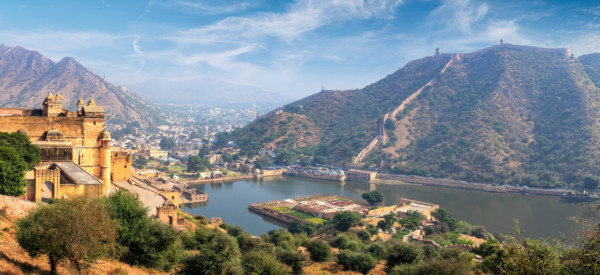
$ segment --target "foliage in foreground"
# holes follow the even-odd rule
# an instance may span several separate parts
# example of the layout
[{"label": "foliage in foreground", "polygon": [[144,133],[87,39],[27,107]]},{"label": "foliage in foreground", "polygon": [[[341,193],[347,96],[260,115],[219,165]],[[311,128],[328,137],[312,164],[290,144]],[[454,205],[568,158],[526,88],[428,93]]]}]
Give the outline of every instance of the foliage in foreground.
[{"label": "foliage in foreground", "polygon": [[109,212],[117,225],[118,231],[117,243],[125,249],[119,259],[127,264],[138,265],[168,271],[172,269],[180,260],[182,251],[181,242],[176,232],[172,227],[152,218],[148,217],[146,209],[140,201],[135,198],[132,194],[122,191],[118,191],[107,198],[106,202],[110,211]]},{"label": "foliage in foreground", "polygon": [[75,198],[70,200],[56,200],[52,205],[39,207],[17,223],[17,239],[20,245],[33,257],[44,254],[48,255],[52,274],[56,274],[57,265],[63,261],[68,260],[75,264],[76,268],[80,271],[90,263],[102,257],[107,257],[115,251],[117,235],[114,222],[110,217],[105,204],[97,200],[87,200],[83,198]]},{"label": "foliage in foreground", "polygon": [[27,137],[19,132],[11,133],[0,132],[0,195],[19,196],[24,194],[26,183],[24,179],[25,171],[31,169],[40,162],[41,158],[39,148],[31,143]]}]

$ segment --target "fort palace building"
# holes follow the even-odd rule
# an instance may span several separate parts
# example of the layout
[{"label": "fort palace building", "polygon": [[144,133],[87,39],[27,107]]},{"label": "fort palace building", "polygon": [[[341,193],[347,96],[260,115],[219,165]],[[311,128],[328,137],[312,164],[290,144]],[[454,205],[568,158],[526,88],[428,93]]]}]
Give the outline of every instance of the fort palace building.
[{"label": "fort palace building", "polygon": [[[41,149],[41,163],[33,170],[33,178],[28,178],[27,199],[38,202],[48,198],[63,198],[71,196],[83,196],[93,198],[105,196],[111,191],[111,177],[117,180],[128,180],[131,176],[131,157],[120,153],[111,153],[110,143],[111,139],[109,132],[105,130],[105,117],[104,108],[96,105],[92,97],[86,104],[81,98],[77,103],[77,112],[62,109],[62,97],[60,93],[53,96],[50,92],[42,104],[42,109],[0,108],[0,132],[19,132],[27,136],[31,142]],[[112,165],[115,171],[111,172]]]}]

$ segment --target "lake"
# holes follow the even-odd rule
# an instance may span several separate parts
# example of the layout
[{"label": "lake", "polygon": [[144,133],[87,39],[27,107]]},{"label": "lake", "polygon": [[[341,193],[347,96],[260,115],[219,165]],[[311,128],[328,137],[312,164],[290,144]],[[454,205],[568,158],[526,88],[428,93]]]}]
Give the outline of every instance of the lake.
[{"label": "lake", "polygon": [[575,203],[567,202],[558,197],[515,194],[492,193],[479,191],[442,188],[412,184],[375,184],[350,182],[342,183],[294,177],[276,177],[259,180],[243,180],[232,182],[198,185],[193,186],[209,195],[209,201],[205,204],[184,206],[183,210],[194,215],[203,215],[208,218],[219,217],[229,224],[238,225],[253,235],[260,235],[270,230],[284,228],[284,225],[272,219],[250,212],[247,207],[252,203],[285,199],[314,194],[340,195],[361,200],[361,193],[379,189],[384,195],[386,205],[397,204],[399,197],[437,204],[451,212],[457,220],[464,220],[473,225],[483,225],[490,232],[514,233],[515,220],[517,219],[523,235],[533,238],[560,238],[561,233],[567,234],[582,229],[570,218],[578,216],[591,217],[597,215],[593,203]]}]

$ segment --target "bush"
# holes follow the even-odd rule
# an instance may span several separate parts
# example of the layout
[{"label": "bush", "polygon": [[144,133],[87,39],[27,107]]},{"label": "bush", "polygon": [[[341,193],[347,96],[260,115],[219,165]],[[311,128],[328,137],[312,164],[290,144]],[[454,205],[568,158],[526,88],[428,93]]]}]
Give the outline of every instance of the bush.
[{"label": "bush", "polygon": [[364,242],[366,242],[370,241],[371,237],[371,235],[367,230],[363,229],[356,231],[356,235]]},{"label": "bush", "polygon": [[242,258],[242,264],[245,274],[270,274],[275,275],[279,274],[283,275],[287,273],[283,267],[277,261],[271,254],[266,253],[263,251],[250,251],[252,252],[245,253]]},{"label": "bush", "polygon": [[350,270],[360,272],[366,274],[372,269],[373,269],[375,265],[375,261],[370,255],[366,253],[356,252],[345,250],[338,255],[337,259],[337,263],[342,265],[345,270]]},{"label": "bush", "polygon": [[380,241],[376,241],[367,246],[366,249],[374,258],[378,259],[382,259],[387,258],[387,249],[384,243]]},{"label": "bush", "polygon": [[[107,198],[106,201],[111,216],[118,226],[118,234],[117,241],[119,245],[126,248],[125,252],[118,258],[127,264],[137,265],[169,271],[178,263],[181,257],[182,246],[181,241],[176,232],[173,228],[159,221],[154,220],[147,216],[147,212],[144,206],[132,194],[122,191],[118,191]],[[193,241],[186,238],[186,246],[194,246]]]},{"label": "bush", "polygon": [[347,235],[343,234],[339,234],[331,243],[331,246],[341,249],[354,250],[354,251],[358,250],[362,248],[360,243],[355,240],[354,240]]},{"label": "bush", "polygon": [[277,249],[277,256],[280,261],[285,264],[291,267],[292,269],[293,274],[302,274],[302,268],[304,264],[305,259],[304,256],[297,251],[293,251],[281,249]]},{"label": "bush", "polygon": [[344,212],[340,212],[336,213],[333,219],[334,227],[338,230],[343,232],[347,231],[350,227],[356,226],[360,220],[360,218],[356,212],[350,211],[342,211]]},{"label": "bush", "polygon": [[196,239],[199,244],[198,250],[202,252],[192,255],[184,260],[184,266],[180,273],[185,274],[197,274],[200,270],[206,274],[244,274],[240,259],[240,252],[236,241],[231,237],[217,230],[211,230],[204,228],[199,228],[196,232]]},{"label": "bush", "polygon": [[326,243],[320,240],[314,240],[307,245],[307,250],[310,254],[311,259],[316,262],[321,262],[328,261],[331,257],[331,251],[330,246]]},{"label": "bush", "polygon": [[371,235],[377,235],[379,231],[379,230],[375,225],[371,224],[367,224],[366,229]]},{"label": "bush", "polygon": [[421,261],[423,257],[421,249],[414,244],[410,243],[404,243],[400,241],[392,239],[386,243],[388,251],[387,264],[388,270],[396,265],[401,264],[410,264],[417,263]]}]

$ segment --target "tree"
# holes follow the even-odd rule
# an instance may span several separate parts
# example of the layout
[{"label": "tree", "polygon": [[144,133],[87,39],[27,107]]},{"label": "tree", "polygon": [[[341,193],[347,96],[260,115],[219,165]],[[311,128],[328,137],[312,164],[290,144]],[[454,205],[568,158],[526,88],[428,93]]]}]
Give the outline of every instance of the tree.
[{"label": "tree", "polygon": [[106,205],[99,200],[91,200],[83,198],[74,198],[70,200],[57,200],[49,206],[42,206],[17,222],[17,239],[20,245],[33,257],[43,254],[48,255],[52,274],[57,274],[57,264],[64,260],[70,260],[80,272],[89,263],[111,254],[115,250],[116,238],[115,224],[108,214]]},{"label": "tree", "polygon": [[18,132],[10,133],[0,132],[0,147],[10,147],[14,149],[18,154],[28,165],[27,169],[30,170],[41,161],[40,149],[36,146],[30,142],[28,137]]},{"label": "tree", "polygon": [[356,212],[350,211],[342,211],[344,212],[340,212],[336,213],[333,219],[334,227],[338,230],[343,232],[348,231],[349,228],[358,225],[360,218]]},{"label": "tree", "polygon": [[445,209],[441,208],[438,208],[432,212],[432,216],[437,220],[441,222],[446,223],[451,231],[455,231],[457,227],[457,223],[450,213],[450,212]]},{"label": "tree", "polygon": [[26,170],[31,170],[41,160],[40,149],[31,143],[26,136],[18,132],[9,134],[4,132],[0,132],[0,194],[12,196],[19,196],[25,193],[25,189],[26,183],[24,179],[24,174]]},{"label": "tree", "polygon": [[275,163],[278,165],[289,165],[295,163],[298,159],[298,155],[295,153],[291,151],[287,150],[282,150],[275,158]]},{"label": "tree", "polygon": [[390,119],[386,119],[385,123],[384,124],[385,129],[390,130],[392,131],[396,129],[396,126],[394,120]]},{"label": "tree", "polygon": [[125,263],[159,269],[167,271],[171,270],[179,261],[181,257],[181,243],[176,231],[171,227],[157,220],[154,220],[147,216],[147,211],[143,204],[131,194],[120,190],[105,199],[108,206],[110,216],[113,218],[118,226],[118,234],[117,241],[120,246],[127,248],[125,252],[120,255],[119,259]]},{"label": "tree", "polygon": [[421,249],[413,243],[406,243],[393,239],[392,239],[386,243],[388,249],[387,266],[388,270],[399,264],[410,264],[417,263],[421,261],[423,257]]},{"label": "tree", "polygon": [[135,157],[134,165],[135,167],[139,169],[139,168],[143,168],[147,165],[148,161],[149,160],[145,157],[140,155],[136,159]]},{"label": "tree", "polygon": [[389,232],[392,228],[397,219],[396,213],[392,212],[388,213],[389,214],[384,215],[384,219],[379,221],[377,224],[377,225],[381,230],[385,232]]},{"label": "tree", "polygon": [[162,150],[170,150],[176,147],[176,143],[174,139],[172,138],[167,138],[169,137],[161,139],[159,145]]},{"label": "tree", "polygon": [[329,245],[323,241],[319,240],[316,240],[309,242],[307,246],[307,250],[310,254],[311,259],[316,262],[323,262],[328,261],[331,257],[331,249]]},{"label": "tree", "polygon": [[597,189],[599,187],[600,183],[600,177],[599,177],[595,175],[588,174],[583,177],[584,188],[588,189],[593,195],[593,191]]},{"label": "tree", "polygon": [[283,275],[287,273],[283,267],[277,261],[272,255],[263,251],[255,250],[244,254],[242,258],[242,264],[245,274],[268,274],[275,275],[279,274]]},{"label": "tree", "polygon": [[304,264],[305,259],[303,255],[297,251],[293,250],[279,249],[277,253],[277,256],[280,261],[289,266],[292,268],[292,273],[295,274],[302,274],[302,268]]},{"label": "tree", "polygon": [[288,232],[295,234],[305,233],[309,235],[313,234],[316,230],[315,226],[313,224],[309,223],[303,223],[297,220],[293,220],[290,224],[288,228]]},{"label": "tree", "polygon": [[190,172],[199,172],[207,170],[208,166],[208,162],[204,159],[198,156],[189,156],[187,162],[187,171]]},{"label": "tree", "polygon": [[345,270],[348,270],[360,272],[363,274],[367,274],[370,270],[374,268],[375,264],[375,260],[369,254],[360,252],[355,252],[347,250],[343,250],[338,256],[336,262],[344,267]]},{"label": "tree", "polygon": [[27,164],[18,154],[15,149],[8,147],[0,147],[0,195],[19,196],[25,193],[25,189],[26,183],[24,179],[25,171],[27,168]]},{"label": "tree", "polygon": [[366,200],[372,206],[380,203],[383,202],[384,198],[383,194],[379,191],[377,190],[375,190],[371,192],[367,192],[362,194],[362,198]]},{"label": "tree", "polygon": [[265,155],[264,156],[258,157],[255,162],[254,164],[256,169],[261,169],[261,171],[264,167],[265,166],[271,163],[271,159],[269,156]]},{"label": "tree", "polygon": [[549,245],[541,241],[526,239],[520,243],[515,241],[511,243],[502,245],[493,255],[486,257],[482,264],[484,271],[496,274],[558,274],[560,269],[559,255],[556,249]]},{"label": "tree", "polygon": [[243,274],[243,269],[241,264],[239,248],[237,242],[232,238],[218,230],[210,230],[204,227],[199,227],[196,231],[195,238],[199,246],[195,248],[202,253],[195,254],[184,261],[184,267],[181,271],[182,274],[196,274],[200,271],[204,274]]}]

